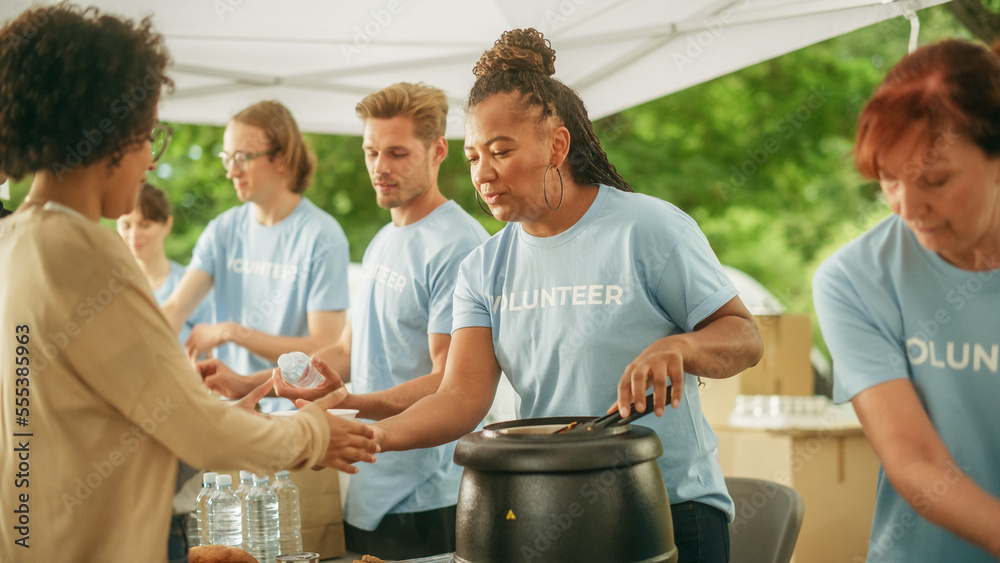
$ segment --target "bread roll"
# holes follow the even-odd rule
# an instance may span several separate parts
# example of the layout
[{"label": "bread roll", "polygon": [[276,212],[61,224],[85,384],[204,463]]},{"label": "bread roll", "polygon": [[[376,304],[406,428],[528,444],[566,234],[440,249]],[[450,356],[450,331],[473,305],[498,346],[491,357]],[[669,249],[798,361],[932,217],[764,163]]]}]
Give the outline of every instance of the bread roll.
[{"label": "bread roll", "polygon": [[257,559],[245,551],[237,547],[216,545],[208,545],[206,546],[198,546],[190,548],[188,552],[188,563],[260,563]]}]

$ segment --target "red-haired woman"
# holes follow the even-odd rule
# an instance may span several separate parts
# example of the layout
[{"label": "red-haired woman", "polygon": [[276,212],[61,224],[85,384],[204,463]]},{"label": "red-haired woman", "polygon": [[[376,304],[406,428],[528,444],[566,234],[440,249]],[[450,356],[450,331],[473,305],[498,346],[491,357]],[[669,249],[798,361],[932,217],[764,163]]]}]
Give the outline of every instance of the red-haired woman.
[{"label": "red-haired woman", "polygon": [[950,40],[919,49],[894,67],[861,114],[854,159],[862,174],[879,181],[893,215],[842,249],[821,266],[814,279],[814,296],[821,327],[834,359],[835,400],[852,402],[882,465],[867,561],[995,561],[1000,553],[1000,421],[995,412],[1000,400],[998,353],[1000,346],[1000,151],[1000,59],[995,52],[966,42]]}]

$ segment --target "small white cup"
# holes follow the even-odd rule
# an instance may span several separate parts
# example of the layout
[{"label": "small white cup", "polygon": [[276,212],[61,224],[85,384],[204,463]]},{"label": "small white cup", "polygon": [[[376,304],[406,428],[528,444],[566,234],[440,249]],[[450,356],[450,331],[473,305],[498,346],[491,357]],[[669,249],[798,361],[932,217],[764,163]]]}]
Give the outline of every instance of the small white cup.
[{"label": "small white cup", "polygon": [[359,411],[356,409],[327,409],[327,412],[335,416],[338,416],[350,420],[354,420]]},{"label": "small white cup", "polygon": [[291,410],[287,411],[280,411],[269,413],[272,416],[289,416],[293,415],[298,411],[296,410]]}]

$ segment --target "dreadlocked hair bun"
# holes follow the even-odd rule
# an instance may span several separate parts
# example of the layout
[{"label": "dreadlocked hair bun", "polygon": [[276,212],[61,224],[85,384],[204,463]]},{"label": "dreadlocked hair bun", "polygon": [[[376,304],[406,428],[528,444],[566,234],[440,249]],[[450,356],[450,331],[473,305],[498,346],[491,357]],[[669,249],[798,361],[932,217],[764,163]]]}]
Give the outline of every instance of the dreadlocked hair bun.
[{"label": "dreadlocked hair bun", "polygon": [[546,76],[552,76],[555,72],[554,64],[556,55],[548,39],[545,39],[542,33],[533,28],[517,29],[504,32],[491,49],[484,52],[474,68],[473,73],[477,78],[513,70],[535,71]]},{"label": "dreadlocked hair bun", "polygon": [[535,28],[508,30],[481,57],[473,70],[476,80],[469,94],[467,111],[497,94],[515,93],[523,111],[512,114],[511,119],[524,119],[529,108],[539,108],[538,115],[533,117],[540,124],[552,117],[556,118],[549,126],[565,126],[571,138],[568,156],[570,171],[576,183],[592,185],[605,184],[624,191],[632,191],[631,187],[618,173],[601,147],[583,102],[577,93],[554,77],[555,52],[546,38]]}]

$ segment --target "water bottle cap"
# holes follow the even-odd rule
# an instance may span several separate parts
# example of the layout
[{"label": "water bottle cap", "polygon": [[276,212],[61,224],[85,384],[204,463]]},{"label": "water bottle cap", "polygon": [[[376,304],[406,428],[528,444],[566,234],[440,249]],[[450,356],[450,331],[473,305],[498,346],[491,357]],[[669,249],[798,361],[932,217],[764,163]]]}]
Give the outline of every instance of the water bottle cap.
[{"label": "water bottle cap", "polygon": [[268,481],[268,476],[266,475],[262,476],[255,474],[254,473],[253,478],[254,483],[267,483]]},{"label": "water bottle cap", "polygon": [[217,472],[205,472],[203,475],[203,483],[214,484],[216,481],[218,474]]},{"label": "water bottle cap", "polygon": [[253,476],[252,472],[244,470],[240,470],[240,476],[241,480],[245,479],[249,479]]},{"label": "water bottle cap", "polygon": [[282,354],[278,359],[277,363],[279,367],[282,371],[286,371],[294,369],[296,362],[295,358],[290,354]]},{"label": "water bottle cap", "polygon": [[290,475],[290,471],[286,470],[283,470],[276,473],[275,476],[278,477],[286,476],[286,477]]},{"label": "water bottle cap", "polygon": [[291,353],[282,354],[279,358],[277,363],[279,367],[283,371],[295,370],[301,366],[305,366],[311,363],[308,355],[300,351],[290,352]]},{"label": "water bottle cap", "polygon": [[231,486],[232,482],[232,477],[227,474],[221,474],[216,477],[216,482],[218,486]]}]

